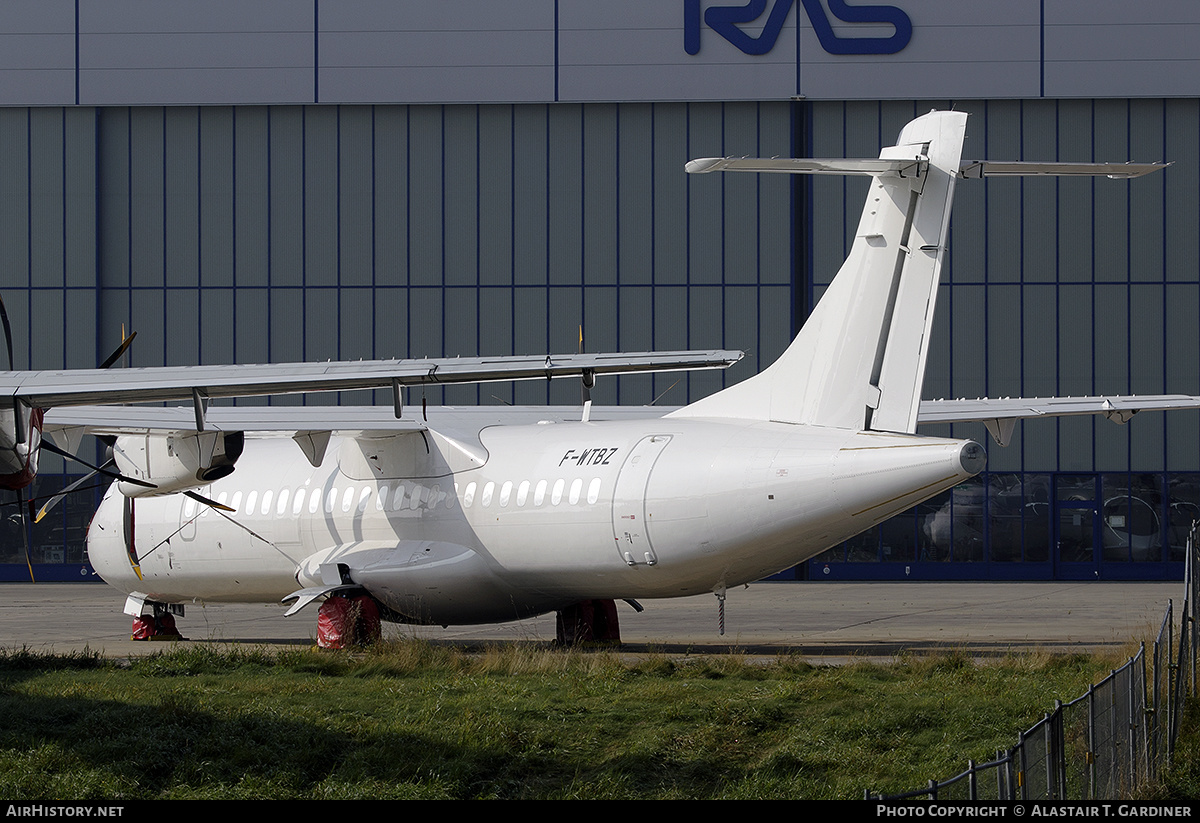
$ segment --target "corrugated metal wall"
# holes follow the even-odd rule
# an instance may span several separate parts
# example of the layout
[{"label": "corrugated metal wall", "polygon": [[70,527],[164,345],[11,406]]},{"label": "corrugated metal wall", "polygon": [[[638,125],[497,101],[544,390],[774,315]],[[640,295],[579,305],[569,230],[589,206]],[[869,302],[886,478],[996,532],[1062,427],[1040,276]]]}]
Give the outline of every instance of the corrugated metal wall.
[{"label": "corrugated metal wall", "polygon": [[[786,346],[792,321],[791,191],[786,180],[690,180],[682,170],[687,158],[732,150],[785,155],[791,151],[792,111],[788,104],[641,104],[637,105],[37,109],[1,109],[0,137],[11,158],[0,194],[22,214],[4,228],[20,242],[5,244],[4,294],[13,303],[35,296],[26,323],[54,333],[53,346],[41,339],[20,363],[38,367],[93,366],[99,349],[116,345],[122,323],[139,331],[133,362],[137,365],[520,353],[576,350],[581,325],[589,351],[737,346],[751,352],[741,377]],[[444,402],[578,402],[575,385],[446,388]],[[675,376],[601,381],[596,401],[646,403],[677,380]],[[721,374],[688,378],[662,401],[678,404],[721,386]],[[429,403],[442,403],[442,390],[430,390]],[[80,291],[64,300],[63,284]]]}]

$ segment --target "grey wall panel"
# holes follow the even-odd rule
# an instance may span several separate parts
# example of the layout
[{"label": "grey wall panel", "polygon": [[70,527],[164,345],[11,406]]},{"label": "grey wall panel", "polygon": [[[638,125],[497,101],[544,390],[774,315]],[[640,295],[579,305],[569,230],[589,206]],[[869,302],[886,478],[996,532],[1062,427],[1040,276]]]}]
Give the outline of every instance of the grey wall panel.
[{"label": "grey wall panel", "polygon": [[252,4],[226,0],[166,3],[149,0],[80,0],[78,7],[79,101],[89,105],[130,105],[264,103],[310,102],[314,97],[315,50],[312,5],[284,0],[264,0]]},{"label": "grey wall panel", "polygon": [[1193,99],[1166,101],[1164,107],[1164,145],[1159,159],[1173,162],[1163,177],[1163,186],[1165,207],[1163,236],[1165,240],[1164,270],[1168,279],[1185,280],[1200,269],[1200,199],[1195,195],[1200,189],[1200,159],[1196,155],[1196,146],[1200,145],[1200,101]]},{"label": "grey wall panel", "polygon": [[513,348],[513,324],[520,321],[514,313],[514,291],[508,288],[485,288],[478,291],[478,339],[477,350],[482,355],[505,355],[516,354]]},{"label": "grey wall panel", "polygon": [[200,247],[200,214],[199,109],[192,107],[163,109],[162,138],[163,168],[163,188],[156,198],[151,194],[150,201],[157,200],[161,207],[163,225],[161,275],[168,286],[187,286],[202,282]]},{"label": "grey wall panel", "polygon": [[[0,148],[6,161],[0,165],[0,272],[7,294],[23,288],[22,300],[27,304],[30,289],[34,286],[30,270],[30,179],[29,110],[0,108]],[[28,367],[28,351],[25,345],[26,336],[18,334],[13,346],[19,346],[23,356],[16,358],[17,368]],[[9,307],[10,318],[23,318],[21,310]]]},{"label": "grey wall panel", "polygon": [[547,223],[548,282],[553,285],[577,284],[583,281],[584,198],[583,191],[583,107],[578,105],[550,106],[547,115],[548,150],[546,159],[548,216]]},{"label": "grey wall panel", "polygon": [[[1059,222],[1058,240],[1055,249],[1059,280],[1091,282],[1094,275],[1093,251],[1095,243],[1095,223],[1091,196],[1098,181],[1068,178],[1056,181],[1054,195],[1056,202],[1069,204],[1069,208],[1056,208],[1056,218]],[[1095,120],[1091,101],[1064,101],[1058,105],[1056,158],[1069,159],[1093,160]],[[1103,188],[1104,181],[1098,183]]]},{"label": "grey wall panel", "polygon": [[[199,339],[200,362],[207,364],[221,364],[237,362],[237,308],[234,289],[217,287],[193,290],[189,289],[171,289],[166,292],[166,300],[170,311],[182,313],[195,310]],[[185,358],[189,356],[185,347],[173,356]],[[187,361],[172,360],[172,364],[186,363]]]},{"label": "grey wall panel", "polygon": [[[1055,195],[1056,179],[1025,178],[1014,181],[1022,190],[1021,218],[1022,276],[1025,282],[1053,282],[1058,278],[1054,251],[1059,224],[1058,203]],[[1025,105],[1022,110],[1022,158],[1027,160],[1057,158],[1057,113],[1053,104]]]},{"label": "grey wall panel", "polygon": [[339,257],[339,199],[338,190],[340,182],[338,157],[339,139],[338,108],[317,106],[304,108],[303,115],[304,200],[304,281],[306,286],[337,287],[340,282]]},{"label": "grey wall panel", "polygon": [[[740,187],[736,175],[710,175],[706,176],[688,177],[687,280],[692,283],[720,283],[724,267],[724,252],[722,243],[725,197],[744,194],[746,184],[754,181],[743,179]],[[726,154],[725,108],[720,103],[689,105],[687,120],[687,157],[720,157]],[[672,171],[680,173],[678,164]]]},{"label": "grey wall panel", "polygon": [[[164,197],[165,129],[163,109],[128,109],[129,139],[127,146],[129,186],[128,205],[129,280],[131,285],[137,287],[161,286],[164,281],[165,237],[166,233]],[[186,208],[186,204],[173,204],[173,208]],[[194,265],[194,259],[184,265]]]},{"label": "grey wall panel", "polygon": [[656,192],[652,184],[655,178],[654,165],[655,160],[653,122],[655,114],[652,104],[626,104],[618,108],[617,182],[618,194],[616,217],[619,227],[617,242],[617,262],[619,281],[622,285],[651,283],[653,274],[653,244],[656,228],[654,220]]},{"label": "grey wall panel", "polygon": [[[1093,299],[1093,287],[1089,284],[1061,284],[1058,290],[1057,334],[1054,342],[1056,357],[1059,362],[1057,392],[1070,396],[1090,395],[1097,378],[1093,362],[1097,334],[1109,334],[1112,328],[1105,325],[1097,315]],[[1125,326],[1125,317],[1108,319],[1110,323]]]},{"label": "grey wall panel", "polygon": [[[583,163],[581,185],[583,209],[582,274],[584,282],[590,285],[602,284],[611,285],[618,283],[618,191],[621,184],[637,186],[640,181],[622,180],[619,176],[618,153],[618,136],[619,122],[617,105],[598,104],[585,107],[583,111],[582,134]],[[640,210],[626,218],[639,219]]]},{"label": "grey wall panel", "polygon": [[271,361],[270,323],[272,295],[266,288],[240,288],[233,291],[233,362],[242,363],[265,363]]},{"label": "grey wall panel", "polygon": [[443,113],[440,107],[421,106],[410,108],[409,135],[409,201],[413,207],[410,212],[408,225],[410,274],[409,281],[412,285],[430,286],[441,283],[444,245],[444,201],[443,172],[444,154]]},{"label": "grey wall panel", "polygon": [[540,0],[520,4],[467,0],[449,4],[355,0],[320,5],[320,99],[338,102],[540,102],[554,99],[555,2]]},{"label": "grey wall panel", "polygon": [[337,109],[337,226],[338,234],[336,251],[339,282],[342,286],[371,286],[374,282],[374,249],[376,229],[374,211],[375,158],[373,109],[362,106],[344,106]]},{"label": "grey wall panel", "polygon": [[238,286],[265,287],[271,283],[271,202],[269,109],[262,107],[232,108],[231,128],[233,132],[231,181],[232,185],[233,279]]},{"label": "grey wall panel", "polygon": [[[1097,186],[1095,193],[1095,221],[1098,246],[1096,257],[1096,281],[1128,281],[1130,219],[1129,206],[1130,188],[1119,186]],[[1130,159],[1128,120],[1129,110],[1127,101],[1096,101],[1097,128],[1095,134],[1095,160],[1102,162],[1120,162]]]},{"label": "grey wall panel", "polygon": [[655,238],[653,253],[652,282],[656,284],[674,284],[687,282],[687,214],[686,207],[689,182],[680,170],[688,159],[688,107],[678,104],[655,104],[652,131],[654,142],[654,208],[653,215]]},{"label": "grey wall panel", "polygon": [[42,105],[61,106],[75,104],[75,0],[10,0],[0,5],[0,105]]},{"label": "grey wall panel", "polygon": [[270,204],[268,234],[270,246],[270,283],[275,286],[299,286],[305,282],[305,233],[306,225],[304,209],[305,192],[304,163],[304,111],[301,107],[271,107],[268,114]]},{"label": "grey wall panel", "polygon": [[514,181],[513,210],[514,232],[514,281],[520,285],[541,285],[547,283],[548,247],[546,233],[549,217],[547,162],[548,143],[547,108],[542,106],[531,106],[514,108],[513,167]]},{"label": "grey wall panel", "polygon": [[445,258],[443,264],[444,282],[450,285],[474,286],[479,284],[479,227],[480,201],[478,156],[480,139],[476,107],[462,106],[444,109],[442,177],[443,199],[442,231]]},{"label": "grey wall panel", "polygon": [[206,107],[198,110],[197,135],[197,169],[198,181],[197,204],[197,235],[200,282],[207,286],[233,286],[235,282],[235,252],[236,248],[235,223],[235,138],[233,109],[229,107]]},{"label": "grey wall panel", "polygon": [[374,109],[374,217],[376,230],[374,237],[374,260],[375,282],[380,285],[403,285],[407,283],[408,253],[409,192],[407,179],[408,147],[408,109],[401,107],[380,107]]},{"label": "grey wall panel", "polygon": [[[1160,174],[1138,181],[1139,185],[1129,187],[1129,207],[1132,213],[1137,215],[1136,231],[1130,233],[1129,241],[1131,261],[1130,278],[1135,281],[1161,282],[1163,278],[1164,247],[1165,174]],[[1164,160],[1165,137],[1164,132],[1164,100],[1136,100],[1130,102],[1129,118],[1130,124],[1130,159],[1136,157]]]},{"label": "grey wall panel", "polygon": [[64,201],[63,235],[60,242],[64,245],[65,282],[68,286],[90,288],[96,284],[96,262],[98,206],[97,189],[98,162],[97,155],[97,112],[93,109],[66,109],[63,114],[64,144]]},{"label": "grey wall panel", "polygon": [[475,154],[478,171],[478,253],[480,258],[478,277],[481,284],[495,286],[514,284],[514,208],[515,172],[512,161],[514,154],[514,108],[505,106],[488,106],[476,109],[478,144]]},{"label": "grey wall panel", "polygon": [[[773,179],[759,179],[756,195],[764,200],[755,210],[758,228],[758,276],[761,281],[780,284],[791,284],[794,270],[793,251],[798,255],[802,250],[792,248],[793,244],[779,241],[792,237],[796,230],[796,215],[793,210],[793,194],[801,188],[793,181]],[[796,107],[779,104],[759,104],[756,110],[758,125],[758,150],[761,156],[791,156],[799,150],[793,131]],[[733,272],[733,280],[739,280],[738,273]]]},{"label": "grey wall panel", "polygon": [[29,168],[37,174],[31,173],[28,183],[29,191],[29,221],[30,275],[35,285],[64,287],[66,281],[64,266],[64,237],[66,173],[65,136],[63,113],[61,109],[30,109],[29,114]]}]

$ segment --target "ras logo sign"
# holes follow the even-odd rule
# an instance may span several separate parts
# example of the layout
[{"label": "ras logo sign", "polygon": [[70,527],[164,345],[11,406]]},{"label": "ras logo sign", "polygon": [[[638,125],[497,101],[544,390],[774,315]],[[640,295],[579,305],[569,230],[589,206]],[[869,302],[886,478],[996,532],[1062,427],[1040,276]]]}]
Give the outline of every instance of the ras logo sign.
[{"label": "ras logo sign", "polygon": [[[826,0],[831,14],[840,22],[890,24],[896,31],[889,37],[837,37],[821,0],[801,0],[823,49],[830,54],[849,55],[894,54],[907,47],[912,35],[912,24],[906,13],[899,8],[884,5],[850,6],[843,0]],[[750,0],[742,5],[709,6],[703,13],[703,23],[747,55],[764,55],[774,47],[794,0],[775,0],[759,36],[748,35],[739,25],[755,22],[766,11],[768,0]],[[701,0],[684,0],[684,47],[687,54],[696,55],[700,49],[701,25]]]}]

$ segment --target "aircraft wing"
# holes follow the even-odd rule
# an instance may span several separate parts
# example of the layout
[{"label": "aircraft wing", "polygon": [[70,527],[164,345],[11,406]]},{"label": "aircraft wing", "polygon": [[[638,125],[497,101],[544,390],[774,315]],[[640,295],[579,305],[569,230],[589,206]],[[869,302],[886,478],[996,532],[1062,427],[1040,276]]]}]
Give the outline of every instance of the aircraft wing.
[{"label": "aircraft wing", "polygon": [[[424,420],[420,407],[408,407],[414,416],[396,418],[392,406],[212,406],[206,412],[206,425],[210,430],[273,433],[291,433],[301,431],[396,433],[424,430],[432,426],[448,430],[476,431],[490,425],[534,424],[542,421],[565,422],[580,420],[581,406],[515,406],[497,405],[468,407],[438,406],[426,410],[429,420]],[[150,431],[185,431],[194,427],[192,407],[73,406],[53,409],[46,413],[44,428],[51,435],[64,430],[78,428],[97,435],[141,434]],[[671,411],[672,407],[628,406],[617,407],[597,406],[591,409],[590,420],[604,420],[660,417]]]},{"label": "aircraft wing", "polygon": [[14,398],[37,408],[82,405],[160,402],[190,400],[198,406],[205,399],[364,389],[382,389],[416,385],[438,385],[666,371],[725,368],[742,359],[739,351],[712,350],[706,351],[445,358],[414,360],[340,361],[336,362],[226,366],[158,367],[134,369],[0,372],[0,397]]},{"label": "aircraft wing", "polygon": [[1125,423],[1140,411],[1161,411],[1200,408],[1200,397],[1184,395],[1147,395],[1143,396],[1106,396],[1085,397],[945,399],[921,401],[918,412],[918,424],[976,422],[983,422],[999,445],[1006,446],[1016,422],[1023,419],[1063,416],[1102,415],[1113,422]]}]

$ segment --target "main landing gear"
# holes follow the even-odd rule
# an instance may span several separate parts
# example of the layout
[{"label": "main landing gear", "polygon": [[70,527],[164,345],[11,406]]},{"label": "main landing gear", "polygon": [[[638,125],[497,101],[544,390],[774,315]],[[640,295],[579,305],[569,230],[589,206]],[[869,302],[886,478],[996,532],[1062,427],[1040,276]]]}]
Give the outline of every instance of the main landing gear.
[{"label": "main landing gear", "polygon": [[378,641],[381,636],[381,622],[379,609],[373,598],[360,590],[358,594],[351,592],[335,592],[320,605],[318,616],[318,647],[332,649],[369,645]]},{"label": "main landing gear", "polygon": [[135,616],[132,623],[131,640],[139,641],[162,640],[183,640],[176,626],[175,619],[175,614],[183,615],[182,608],[168,604],[151,603],[147,602],[143,606],[152,608],[151,613],[143,613]]},{"label": "main landing gear", "polygon": [[615,601],[609,600],[586,600],[557,612],[556,628],[557,632],[557,642],[561,645],[602,645],[620,646],[620,633]]}]

